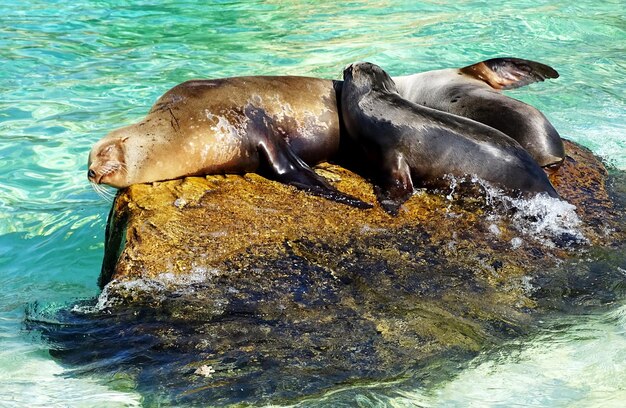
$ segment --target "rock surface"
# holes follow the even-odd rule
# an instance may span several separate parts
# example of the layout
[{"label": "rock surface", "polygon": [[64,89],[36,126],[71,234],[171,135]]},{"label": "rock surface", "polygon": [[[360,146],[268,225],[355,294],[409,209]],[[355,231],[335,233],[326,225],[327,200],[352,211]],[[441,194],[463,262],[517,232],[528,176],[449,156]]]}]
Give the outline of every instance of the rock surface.
[{"label": "rock surface", "polygon": [[[445,193],[419,192],[405,204],[396,218],[388,215],[377,205],[368,211],[351,208],[254,175],[191,178],[147,185],[134,185],[118,194],[110,214],[101,280],[104,290],[98,305],[98,334],[81,346],[108,350],[90,358],[117,375],[123,371],[141,384],[142,378],[161,385],[163,398],[182,403],[252,403],[289,400],[360,382],[391,380],[416,373],[443,355],[466,356],[533,329],[540,315],[559,307],[562,298],[573,291],[587,293],[590,274],[583,273],[574,281],[567,273],[566,262],[576,262],[590,250],[623,243],[622,219],[607,190],[607,172],[599,160],[582,147],[566,141],[568,157],[562,168],[550,177],[560,195],[577,208],[553,200],[511,201],[496,195],[468,196],[461,187]],[[376,203],[371,184],[340,166],[325,164],[315,168],[339,189],[371,203]],[[68,347],[58,355],[77,359]]]},{"label": "rock surface", "polygon": [[[307,250],[301,247],[301,242],[317,243],[335,247],[358,245],[360,241],[382,234],[396,235],[406,229],[420,230],[428,235],[428,243],[440,247],[465,247],[474,253],[479,247],[500,257],[513,255],[507,264],[512,267],[525,265],[529,257],[528,251],[535,252],[536,243],[530,242],[513,251],[503,251],[519,233],[505,216],[498,220],[483,216],[492,208],[482,198],[463,198],[463,192],[449,195],[420,192],[408,201],[397,217],[389,216],[378,206],[371,186],[367,181],[345,169],[335,165],[323,164],[315,169],[333,182],[339,189],[376,205],[372,210],[360,210],[317,197],[254,174],[242,176],[212,176],[204,178],[190,178],[159,183],[134,185],[119,194],[111,211],[106,240],[105,258],[100,282],[102,287],[112,279],[123,281],[141,278],[149,279],[165,273],[177,276],[209,271],[218,274],[255,265],[257,258],[280,257],[293,253],[307,258]],[[566,141],[568,156],[563,168],[549,177],[563,199],[575,206],[582,223],[579,230],[593,244],[606,239],[606,229],[614,227],[616,215],[606,188],[607,172],[601,162],[588,150]],[[563,251],[553,248],[546,255],[566,256]],[[313,263],[319,264],[322,250],[312,258]],[[400,249],[392,245],[387,250],[399,255]],[[390,259],[381,252],[381,259]]]}]

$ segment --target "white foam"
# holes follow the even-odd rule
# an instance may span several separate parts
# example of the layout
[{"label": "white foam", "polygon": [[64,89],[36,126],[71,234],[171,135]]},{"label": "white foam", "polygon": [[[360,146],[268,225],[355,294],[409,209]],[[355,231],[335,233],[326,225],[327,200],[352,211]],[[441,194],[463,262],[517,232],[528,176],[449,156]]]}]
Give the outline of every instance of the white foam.
[{"label": "white foam", "polygon": [[[523,236],[550,246],[555,246],[554,241],[565,237],[571,242],[584,243],[588,242],[581,230],[582,222],[576,213],[576,207],[566,201],[540,193],[528,198],[514,198],[476,176],[459,178],[450,176],[445,176],[450,182],[451,193],[446,197],[451,201],[454,193],[461,183],[469,181],[479,184],[483,189],[487,206],[494,210],[487,216],[487,220],[493,223],[489,227],[490,232],[495,233],[493,222],[503,218],[508,218],[512,227]],[[516,237],[511,241],[511,245],[516,248],[522,244],[522,238]]]},{"label": "white foam", "polygon": [[509,197],[504,195],[500,196],[500,201],[509,210],[514,210],[511,217],[513,226],[517,228],[524,235],[548,245],[553,245],[553,239],[565,236],[579,243],[584,243],[588,242],[586,238],[580,229],[582,222],[575,211],[576,207],[568,202],[539,193],[535,197],[526,199]]},{"label": "white foam", "polygon": [[152,301],[159,302],[165,300],[167,294],[173,292],[191,290],[192,286],[212,279],[220,272],[216,269],[209,269],[194,265],[189,273],[180,275],[169,272],[162,273],[152,278],[146,279],[141,278],[130,281],[111,280],[102,290],[95,305],[93,306],[78,305],[73,307],[73,312],[86,314],[102,312],[117,305],[122,301],[115,293],[132,293],[138,296],[148,293]]}]

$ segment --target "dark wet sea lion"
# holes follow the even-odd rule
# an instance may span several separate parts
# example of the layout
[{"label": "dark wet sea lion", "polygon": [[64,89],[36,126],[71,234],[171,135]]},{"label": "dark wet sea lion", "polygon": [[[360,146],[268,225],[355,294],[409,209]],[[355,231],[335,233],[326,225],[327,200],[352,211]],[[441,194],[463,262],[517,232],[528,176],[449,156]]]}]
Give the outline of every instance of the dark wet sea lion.
[{"label": "dark wet sea lion", "polygon": [[113,131],[95,145],[90,152],[88,177],[91,182],[121,188],[137,183],[144,183],[196,175],[259,172],[271,178],[347,204],[359,207],[370,207],[362,201],[339,192],[308,166],[333,158],[339,147],[339,122],[335,90],[332,81],[319,79],[286,76],[282,77],[242,77],[212,80],[189,81],[176,86],[161,97],[143,120],[136,124]]},{"label": "dark wet sea lion", "polygon": [[563,143],[558,133],[545,116],[537,109],[525,103],[501,94],[500,90],[513,89],[549,78],[558,78],[558,74],[553,68],[537,62],[515,58],[495,58],[459,69],[444,69],[393,78],[399,93],[406,99],[428,107],[466,117],[477,121],[499,130],[516,140],[528,151],[542,167],[558,168],[565,158]]},{"label": "dark wet sea lion", "polygon": [[378,66],[368,63],[356,63],[345,68],[341,103],[342,115],[348,135],[355,143],[363,148],[366,158],[376,170],[377,195],[384,208],[391,213],[395,213],[401,204],[412,195],[416,183],[426,186],[440,186],[445,175],[461,176],[474,175],[497,186],[520,194],[535,193],[545,193],[553,197],[559,197],[545,173],[525,149],[516,141],[499,131],[472,120],[413,103],[400,96],[392,79]]}]

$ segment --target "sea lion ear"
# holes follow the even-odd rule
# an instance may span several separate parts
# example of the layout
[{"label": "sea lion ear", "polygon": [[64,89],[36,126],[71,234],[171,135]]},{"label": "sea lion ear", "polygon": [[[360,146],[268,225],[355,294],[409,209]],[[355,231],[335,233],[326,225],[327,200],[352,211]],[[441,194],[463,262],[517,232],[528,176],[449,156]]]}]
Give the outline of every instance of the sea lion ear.
[{"label": "sea lion ear", "polygon": [[544,81],[547,78],[559,78],[558,72],[549,66],[533,61],[516,58],[494,58],[477,63],[460,69],[462,73],[483,81],[496,90],[505,90],[518,88],[532,83]]}]

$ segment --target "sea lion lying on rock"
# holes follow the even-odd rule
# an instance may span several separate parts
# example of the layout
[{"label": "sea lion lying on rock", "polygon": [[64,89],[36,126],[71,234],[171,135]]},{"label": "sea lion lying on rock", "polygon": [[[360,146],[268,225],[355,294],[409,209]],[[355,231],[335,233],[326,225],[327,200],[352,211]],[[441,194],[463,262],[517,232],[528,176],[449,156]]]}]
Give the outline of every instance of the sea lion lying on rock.
[{"label": "sea lion lying on rock", "polygon": [[144,183],[199,175],[258,172],[274,179],[340,202],[361,208],[370,208],[369,204],[340,192],[308,166],[330,159],[339,148],[339,121],[333,83],[327,80],[286,76],[282,77],[242,77],[211,80],[188,81],[173,88],[160,98],[141,122],[112,132],[98,142],[90,151],[88,177],[91,182],[121,188],[137,183]]},{"label": "sea lion lying on rock", "polygon": [[401,97],[392,79],[379,66],[368,63],[350,64],[345,70],[341,101],[342,115],[348,135],[365,153],[364,158],[374,166],[377,195],[382,206],[390,213],[396,213],[400,205],[413,194],[414,184],[440,186],[445,175],[461,176],[474,175],[497,186],[518,193],[545,193],[552,197],[559,197],[543,170],[525,149],[517,142],[500,131],[469,119],[416,104]]},{"label": "sea lion lying on rock", "polygon": [[565,158],[564,146],[559,134],[543,114],[532,106],[502,94],[500,90],[513,89],[549,78],[559,78],[557,71],[546,65],[537,62],[515,58],[494,58],[459,69],[445,69],[392,78],[401,96],[410,101],[432,108],[472,119],[499,130],[519,142],[542,167],[547,167],[553,170],[559,167]]}]

